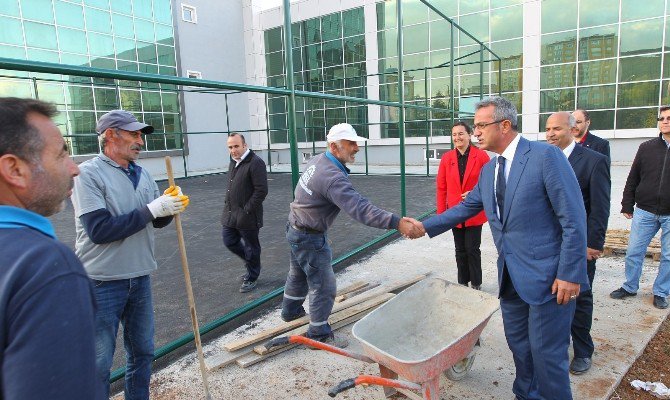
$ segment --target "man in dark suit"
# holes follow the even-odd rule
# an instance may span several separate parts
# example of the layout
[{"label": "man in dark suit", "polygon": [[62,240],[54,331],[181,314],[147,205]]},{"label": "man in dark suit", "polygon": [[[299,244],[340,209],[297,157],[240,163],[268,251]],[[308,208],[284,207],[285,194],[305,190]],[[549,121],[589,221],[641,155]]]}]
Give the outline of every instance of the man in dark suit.
[{"label": "man in dark suit", "polygon": [[[587,217],[587,258],[586,267],[590,286],[592,286],[596,269],[596,261],[602,253],[610,210],[610,199],[611,183],[610,174],[606,157],[588,148],[577,145],[573,139],[573,134],[577,131],[575,117],[567,112],[558,112],[550,116],[546,123],[546,136],[547,142],[560,148],[566,156],[575,173],[581,190]],[[582,374],[590,369],[594,346],[590,333],[592,323],[593,305],[593,295],[591,289],[581,292],[577,299],[575,314],[572,324],[571,330],[573,342],[574,356],[570,366],[570,372],[574,374]]]},{"label": "man in dark suit", "polygon": [[255,289],[261,269],[261,247],[259,239],[259,231],[263,224],[263,209],[262,204],[268,192],[266,165],[247,145],[244,136],[238,133],[231,133],[227,140],[227,144],[231,159],[228,172],[229,181],[225,197],[224,209],[221,217],[223,242],[226,247],[245,262],[246,272],[241,276],[242,284],[240,292],[245,293]]},{"label": "man in dark suit", "polygon": [[475,132],[480,148],[498,153],[497,157],[483,167],[478,184],[473,188],[462,203],[421,223],[408,218],[416,227],[409,237],[417,237],[427,232],[433,238],[483,210],[487,217],[499,255],[497,260],[499,289],[505,334],[516,365],[516,377],[512,389],[518,399],[572,399],[568,369],[569,364],[568,349],[576,299],[582,289],[588,289],[588,277],[584,265],[586,261],[586,215],[577,180],[567,160],[558,148],[545,143],[528,141],[517,133],[517,111],[513,104],[501,97],[490,97],[476,104],[474,119]]},{"label": "man in dark suit", "polygon": [[609,141],[594,135],[589,131],[590,123],[591,123],[589,114],[586,110],[578,109],[571,114],[574,116],[576,123],[575,128],[573,131],[574,140],[580,145],[591,149],[606,156],[608,164],[609,165],[611,160],[610,153],[610,148]]}]

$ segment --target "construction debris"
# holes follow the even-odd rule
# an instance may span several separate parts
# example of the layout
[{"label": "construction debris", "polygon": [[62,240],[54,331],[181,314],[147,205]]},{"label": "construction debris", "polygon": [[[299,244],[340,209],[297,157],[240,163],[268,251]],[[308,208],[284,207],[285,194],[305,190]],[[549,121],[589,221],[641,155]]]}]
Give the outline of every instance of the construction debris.
[{"label": "construction debris", "polygon": [[[604,245],[603,256],[611,256],[617,254],[625,254],[628,246],[630,231],[628,230],[616,229],[607,231]],[[654,236],[649,244],[646,255],[647,257],[651,257],[653,261],[660,261],[661,249],[660,240]]]},{"label": "construction debris", "polygon": [[[206,359],[207,369],[211,371],[235,363],[244,368],[259,362],[294,347],[292,344],[269,351],[261,343],[279,336],[303,335],[307,332],[309,321],[309,316],[305,316],[292,321],[284,323],[251,336],[230,342],[223,346],[225,351],[211,356]],[[398,292],[415,283],[427,277],[424,273],[411,278],[386,285],[358,281],[341,289],[337,293],[337,299],[341,300],[335,304],[329,319],[329,323],[333,329],[338,329],[357,321],[394,296],[393,292]]]}]

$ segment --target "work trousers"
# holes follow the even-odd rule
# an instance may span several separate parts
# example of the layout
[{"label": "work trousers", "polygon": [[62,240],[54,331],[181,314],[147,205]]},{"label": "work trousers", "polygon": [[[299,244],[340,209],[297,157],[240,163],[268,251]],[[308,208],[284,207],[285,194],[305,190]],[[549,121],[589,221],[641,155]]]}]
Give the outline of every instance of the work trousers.
[{"label": "work trousers", "polygon": [[480,249],[481,241],[482,225],[460,228],[452,228],[455,247],[456,260],[458,272],[458,283],[464,285],[471,283],[473,287],[482,285],[481,253]]},{"label": "work trousers", "polygon": [[291,320],[304,313],[303,303],[309,293],[309,307],[310,323],[307,332],[307,336],[317,339],[322,339],[332,334],[332,329],[328,323],[328,319],[333,308],[336,291],[336,282],[331,262],[332,253],[325,233],[309,233],[287,226],[286,237],[291,249],[290,264],[289,271],[285,286],[282,308],[282,319]]}]

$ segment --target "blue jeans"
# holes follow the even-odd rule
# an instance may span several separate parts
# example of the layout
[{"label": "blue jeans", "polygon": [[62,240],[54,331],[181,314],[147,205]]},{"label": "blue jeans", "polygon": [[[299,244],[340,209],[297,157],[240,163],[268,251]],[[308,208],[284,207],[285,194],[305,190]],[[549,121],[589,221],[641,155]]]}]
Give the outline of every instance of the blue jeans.
[{"label": "blue jeans", "polygon": [[642,266],[648,245],[656,233],[661,229],[661,258],[657,276],[653,286],[653,294],[662,297],[667,297],[670,293],[670,215],[656,215],[636,207],[634,211],[630,236],[625,261],[625,267],[626,281],[623,285],[623,288],[630,293],[637,293],[639,286],[639,282],[642,272]]},{"label": "blue jeans", "polygon": [[119,324],[122,323],[124,328],[124,346],[126,351],[125,400],[144,400],[149,399],[149,387],[154,350],[153,338],[154,334],[154,323],[150,275],[135,278],[109,281],[92,280],[97,304],[97,311],[95,317],[96,339],[96,365],[98,378],[105,387],[105,398],[109,397],[109,381]]},{"label": "blue jeans", "polygon": [[332,254],[325,233],[306,233],[287,226],[286,236],[291,248],[291,254],[290,267],[285,287],[282,309],[282,319],[291,320],[304,312],[303,304],[308,293],[310,297],[309,306],[310,322],[307,333],[308,337],[319,339],[329,336],[332,332],[328,319],[333,308],[336,291],[336,281],[331,263]]}]

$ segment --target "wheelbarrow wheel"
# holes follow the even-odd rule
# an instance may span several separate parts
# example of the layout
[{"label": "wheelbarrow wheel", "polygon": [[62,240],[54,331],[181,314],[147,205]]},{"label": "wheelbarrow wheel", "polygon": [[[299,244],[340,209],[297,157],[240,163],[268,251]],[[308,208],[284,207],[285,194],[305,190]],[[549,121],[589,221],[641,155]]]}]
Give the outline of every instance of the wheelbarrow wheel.
[{"label": "wheelbarrow wheel", "polygon": [[477,350],[480,346],[480,341],[478,340],[471,351],[466,358],[463,359],[450,368],[444,371],[445,376],[452,381],[459,381],[463,379],[467,374],[470,370],[474,362],[476,356]]}]

